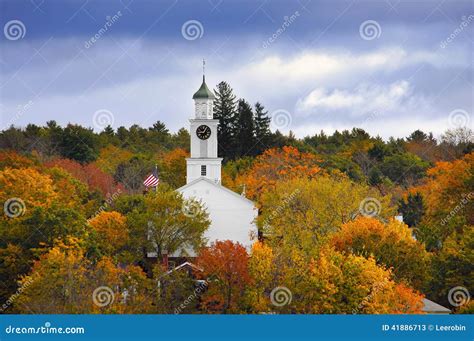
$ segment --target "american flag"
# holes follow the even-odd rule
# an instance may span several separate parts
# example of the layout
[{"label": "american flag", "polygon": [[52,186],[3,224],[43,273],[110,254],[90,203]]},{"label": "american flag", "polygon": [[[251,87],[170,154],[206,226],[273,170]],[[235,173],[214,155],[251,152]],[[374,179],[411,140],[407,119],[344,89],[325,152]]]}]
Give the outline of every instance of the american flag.
[{"label": "american flag", "polygon": [[159,183],[159,179],[158,174],[157,167],[156,165],[152,173],[145,179],[143,183],[145,186],[146,187],[156,187]]}]

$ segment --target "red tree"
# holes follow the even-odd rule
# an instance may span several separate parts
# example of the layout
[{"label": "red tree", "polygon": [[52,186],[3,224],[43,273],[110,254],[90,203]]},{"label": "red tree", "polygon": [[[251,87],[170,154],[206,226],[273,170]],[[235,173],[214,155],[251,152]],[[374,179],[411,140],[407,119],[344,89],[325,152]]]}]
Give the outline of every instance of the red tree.
[{"label": "red tree", "polygon": [[240,244],[227,240],[225,241],[218,241],[214,243],[209,247],[202,250],[197,260],[197,264],[202,270],[201,276],[208,281],[208,289],[202,297],[203,308],[208,312],[221,313],[239,313],[241,306],[245,288],[250,282],[250,277],[248,271],[248,265],[249,257],[245,248]]}]

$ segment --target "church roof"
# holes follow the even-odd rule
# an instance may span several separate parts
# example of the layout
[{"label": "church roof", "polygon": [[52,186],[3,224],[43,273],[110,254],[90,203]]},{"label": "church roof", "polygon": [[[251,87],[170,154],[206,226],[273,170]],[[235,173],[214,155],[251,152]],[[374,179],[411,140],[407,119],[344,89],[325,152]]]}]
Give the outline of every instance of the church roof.
[{"label": "church roof", "polygon": [[432,301],[425,298],[421,301],[423,301],[423,312],[430,314],[448,314],[452,312],[448,309]]},{"label": "church roof", "polygon": [[199,89],[193,96],[193,99],[198,99],[202,98],[207,99],[215,99],[215,96],[213,92],[208,88],[206,83],[205,80],[205,76],[203,76],[203,81],[200,88]]},{"label": "church roof", "polygon": [[180,192],[185,189],[192,186],[197,183],[201,181],[204,181],[218,188],[227,192],[249,204],[250,204],[255,207],[255,206],[254,202],[248,199],[225,187],[221,185],[216,183],[209,179],[204,177],[200,177],[177,189]]}]

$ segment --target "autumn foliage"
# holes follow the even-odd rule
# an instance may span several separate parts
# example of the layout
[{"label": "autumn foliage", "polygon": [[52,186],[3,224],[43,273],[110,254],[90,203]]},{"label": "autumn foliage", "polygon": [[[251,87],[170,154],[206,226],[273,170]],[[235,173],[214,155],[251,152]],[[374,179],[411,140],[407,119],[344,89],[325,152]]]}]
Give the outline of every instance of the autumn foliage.
[{"label": "autumn foliage", "polygon": [[321,160],[313,154],[300,152],[299,150],[293,147],[284,147],[281,149],[269,149],[255,159],[250,170],[242,175],[238,176],[235,182],[237,186],[242,184],[246,184],[247,196],[253,199],[257,199],[262,194],[271,189],[276,185],[277,181],[303,177],[312,178],[321,173],[322,171],[319,165]]},{"label": "autumn foliage", "polygon": [[393,220],[386,224],[374,218],[360,217],[355,220],[343,224],[340,231],[335,234],[332,241],[336,249],[367,257],[374,257],[378,264],[392,269],[398,281],[404,280],[420,290],[428,276],[427,272],[429,264],[429,256],[423,246],[413,238],[411,230],[403,223]]},{"label": "autumn foliage", "polygon": [[244,247],[237,243],[228,240],[226,241],[217,241],[207,248],[204,248],[200,253],[196,261],[197,266],[202,269],[202,273],[198,274],[211,283],[209,289],[202,298],[202,304],[205,311],[212,313],[237,313],[242,312],[242,299],[244,296],[244,291],[250,282],[250,278],[248,272],[248,261],[249,257]]},{"label": "autumn foliage", "polygon": [[115,192],[119,189],[123,191],[123,186],[116,185],[112,176],[104,172],[93,163],[83,165],[75,161],[68,159],[57,159],[44,164],[48,167],[57,167],[62,168],[87,185],[92,190],[98,190],[104,195]]}]

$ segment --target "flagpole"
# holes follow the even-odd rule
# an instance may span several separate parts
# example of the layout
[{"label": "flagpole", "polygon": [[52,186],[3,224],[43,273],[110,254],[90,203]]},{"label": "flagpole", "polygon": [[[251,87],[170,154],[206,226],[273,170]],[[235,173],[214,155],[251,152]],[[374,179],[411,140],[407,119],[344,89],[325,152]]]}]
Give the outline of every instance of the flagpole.
[{"label": "flagpole", "polygon": [[[157,163],[155,163],[155,174],[157,177],[158,178]],[[159,185],[156,185],[155,188],[155,194],[157,191],[157,186]]]}]

